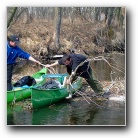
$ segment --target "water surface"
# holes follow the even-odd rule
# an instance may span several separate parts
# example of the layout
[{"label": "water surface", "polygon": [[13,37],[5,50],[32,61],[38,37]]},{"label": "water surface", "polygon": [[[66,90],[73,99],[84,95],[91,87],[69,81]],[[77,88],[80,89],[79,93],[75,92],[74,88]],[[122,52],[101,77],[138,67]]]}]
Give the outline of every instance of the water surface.
[{"label": "water surface", "polygon": [[[96,103],[101,106],[99,106],[95,105],[92,101],[89,105],[85,100],[78,98],[74,98],[68,101],[67,100],[61,103],[49,107],[41,108],[43,109],[33,110],[26,109],[21,105],[15,104],[12,108],[8,106],[7,109],[7,124],[10,125],[27,125],[31,126],[34,125],[41,126],[46,125],[50,126],[57,125],[73,125],[78,126],[82,125],[97,126],[102,125],[107,126],[111,125],[124,126],[126,123],[126,112],[125,101],[96,101]],[[121,54],[111,54],[105,56],[109,63],[115,67],[116,68],[112,68],[104,61],[93,61],[91,62],[91,66],[95,75],[99,80],[104,81],[110,81],[116,79],[116,77],[120,78],[124,78],[125,76],[125,56]],[[27,75],[27,72],[35,73],[37,71],[42,67],[38,66],[40,67],[35,67],[31,65],[26,65],[14,72],[18,75],[18,73],[23,76]],[[60,66],[55,68],[61,73],[66,73],[66,69],[64,67]],[[118,69],[122,71],[122,72],[118,71]]]},{"label": "water surface", "polygon": [[68,101],[47,107],[32,111],[28,110],[24,110],[21,106],[16,106],[8,113],[7,118],[8,125],[25,125],[34,126],[32,125],[39,126],[44,126],[42,125],[49,126],[56,126],[54,125],[61,126],[69,126],[67,125],[81,126],[85,125],[90,126],[88,125],[94,126],[98,126],[102,125],[107,126],[113,126],[117,125],[121,126],[125,125],[125,102],[106,101],[98,102],[98,105],[102,105],[100,107],[95,105],[94,103],[89,104],[85,101],[78,101],[74,99],[75,100]]}]

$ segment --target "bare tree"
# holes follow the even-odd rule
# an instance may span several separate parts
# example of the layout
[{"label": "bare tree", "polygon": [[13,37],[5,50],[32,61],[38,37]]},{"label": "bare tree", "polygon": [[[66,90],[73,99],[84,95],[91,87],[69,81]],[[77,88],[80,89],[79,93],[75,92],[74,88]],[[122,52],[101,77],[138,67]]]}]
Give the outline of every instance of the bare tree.
[{"label": "bare tree", "polygon": [[10,8],[9,12],[10,10],[9,16],[7,15],[8,20],[7,18],[8,21],[7,22],[7,28],[8,28],[13,20],[15,14],[17,10],[17,7],[8,7]]},{"label": "bare tree", "polygon": [[54,43],[57,49],[61,48],[60,47],[60,29],[62,17],[62,8],[60,7],[56,7],[55,10],[55,25],[54,38],[53,36],[54,40]]},{"label": "bare tree", "polygon": [[115,7],[111,7],[108,9],[108,13],[107,22],[106,22],[108,29],[111,25],[111,23],[113,18],[113,14]]},{"label": "bare tree", "polygon": [[[27,10],[27,8],[22,8],[21,10],[18,11],[19,8],[16,7],[13,7],[11,10],[12,10],[12,12],[10,12],[10,8],[7,13],[9,14],[7,15],[8,21],[7,21],[7,29],[10,29],[11,26],[12,26],[12,24],[14,24],[17,20],[22,14],[26,10]],[[16,9],[15,8],[16,8]],[[16,10],[16,11],[15,11]],[[9,12],[10,12],[10,13]]]},{"label": "bare tree", "polygon": [[115,10],[115,15],[114,15],[116,19],[117,24],[118,22],[118,27],[121,27],[122,29],[123,25],[125,16],[125,9],[122,7],[116,7]]},{"label": "bare tree", "polygon": [[95,7],[94,20],[95,22],[99,21],[100,8],[101,7]]}]

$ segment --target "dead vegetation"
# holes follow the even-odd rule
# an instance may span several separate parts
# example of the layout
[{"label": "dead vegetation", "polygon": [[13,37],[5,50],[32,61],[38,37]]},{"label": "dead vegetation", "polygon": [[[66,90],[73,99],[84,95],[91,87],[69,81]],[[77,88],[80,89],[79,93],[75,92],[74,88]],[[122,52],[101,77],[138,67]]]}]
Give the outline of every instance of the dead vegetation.
[{"label": "dead vegetation", "polygon": [[14,25],[12,25],[11,29],[8,30],[8,35],[15,34],[19,35],[21,39],[21,47],[30,53],[37,58],[41,60],[45,60],[46,55],[62,54],[68,51],[68,49],[76,49],[77,52],[88,56],[92,54],[97,54],[107,52],[115,51],[124,52],[125,50],[125,37],[124,30],[118,30],[114,27],[110,28],[106,28],[105,24],[103,23],[99,23],[95,24],[91,22],[81,22],[78,18],[78,21],[72,24],[71,24],[65,20],[62,21],[60,33],[60,49],[56,49],[53,38],[54,26],[52,22],[45,20],[33,20],[33,22],[29,23],[18,22]]}]

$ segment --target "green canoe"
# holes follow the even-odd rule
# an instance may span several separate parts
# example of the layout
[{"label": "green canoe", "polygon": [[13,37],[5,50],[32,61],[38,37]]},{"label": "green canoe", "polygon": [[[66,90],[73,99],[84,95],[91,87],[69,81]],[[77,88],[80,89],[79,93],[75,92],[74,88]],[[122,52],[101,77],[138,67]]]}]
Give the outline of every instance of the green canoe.
[{"label": "green canoe", "polygon": [[73,85],[68,88],[63,84],[64,82],[67,75],[63,74],[46,74],[48,75],[44,75],[45,80],[44,84],[46,82],[48,78],[54,78],[54,77],[58,79],[59,81],[60,79],[61,84],[62,84],[60,88],[50,89],[43,89],[45,90],[35,87],[34,87],[30,90],[32,90],[32,94],[31,99],[32,97],[32,103],[33,109],[35,109],[48,106],[56,103],[59,102],[64,99],[68,96],[69,96],[69,92],[67,91],[70,91],[72,93],[81,88],[82,84],[82,78],[79,78],[72,84]]},{"label": "green canoe", "polygon": [[[7,102],[8,104],[13,102],[22,100],[30,97],[31,95],[31,88],[33,86],[29,86],[31,87],[24,88],[21,87],[11,91],[7,91]],[[45,68],[42,69],[31,76],[36,80],[37,84],[35,85],[39,85],[38,84],[40,85],[43,81],[41,80],[43,80],[42,75],[46,74],[47,73],[47,69]]]}]

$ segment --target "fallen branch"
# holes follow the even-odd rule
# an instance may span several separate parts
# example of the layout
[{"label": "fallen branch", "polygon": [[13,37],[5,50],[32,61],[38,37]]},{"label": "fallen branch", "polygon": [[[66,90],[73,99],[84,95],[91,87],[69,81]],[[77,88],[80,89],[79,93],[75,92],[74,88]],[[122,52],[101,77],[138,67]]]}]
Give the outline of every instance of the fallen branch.
[{"label": "fallen branch", "polygon": [[[69,76],[69,80],[70,80],[74,77],[72,76],[75,76],[78,68],[84,64],[84,63],[89,62],[89,64],[87,70],[88,71],[90,65],[90,61],[97,61],[102,60],[106,62],[110,67],[115,69],[119,71],[124,73],[125,72],[113,66],[102,56],[99,56],[91,59],[87,59],[79,64],[76,68],[74,72],[74,73]],[[108,88],[107,93],[109,90]],[[109,88],[111,88],[110,86]],[[82,71],[82,73],[83,73],[83,72]],[[113,73],[112,72],[112,74],[113,74]],[[111,77],[111,79],[112,79],[112,78]]]},{"label": "fallen branch", "polygon": [[90,104],[90,102],[86,99],[88,99],[92,102],[97,106],[100,107],[104,107],[97,104],[97,103],[91,100],[92,99],[87,96],[87,95],[80,91],[74,89],[72,85],[70,83],[70,85],[75,92],[74,95],[76,93],[82,96],[87,103]]}]

